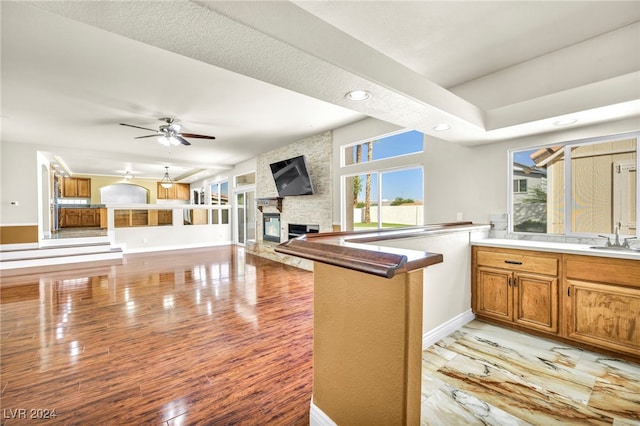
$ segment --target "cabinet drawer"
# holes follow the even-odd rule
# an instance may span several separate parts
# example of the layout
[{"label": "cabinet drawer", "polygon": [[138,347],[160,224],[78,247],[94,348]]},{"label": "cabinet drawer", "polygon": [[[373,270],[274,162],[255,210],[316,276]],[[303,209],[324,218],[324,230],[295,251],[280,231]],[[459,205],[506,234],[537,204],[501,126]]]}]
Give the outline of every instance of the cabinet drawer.
[{"label": "cabinet drawer", "polygon": [[559,259],[556,257],[546,257],[523,251],[511,251],[507,252],[495,251],[489,251],[478,249],[476,253],[476,261],[478,266],[486,266],[500,268],[506,268],[510,270],[558,276],[558,269]]},{"label": "cabinet drawer", "polygon": [[634,260],[607,258],[584,256],[571,256],[569,255],[565,257],[566,261],[565,265],[567,278],[595,282],[603,282],[613,284],[632,286],[640,288],[640,261]]}]

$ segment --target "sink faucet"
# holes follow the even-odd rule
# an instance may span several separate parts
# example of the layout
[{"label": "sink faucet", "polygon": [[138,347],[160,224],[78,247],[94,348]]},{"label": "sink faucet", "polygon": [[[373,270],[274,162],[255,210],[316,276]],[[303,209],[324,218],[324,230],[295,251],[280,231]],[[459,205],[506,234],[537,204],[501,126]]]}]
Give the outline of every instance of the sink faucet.
[{"label": "sink faucet", "polygon": [[603,235],[597,235],[600,237],[607,238],[606,247],[629,248],[629,241],[637,238],[633,238],[635,237],[629,238],[624,238],[624,242],[620,242],[620,232],[621,222],[616,222],[614,229],[614,241],[612,244],[610,237]]},{"label": "sink faucet", "polygon": [[618,221],[614,227],[615,239],[613,245],[617,247],[620,247],[621,245],[619,237],[619,231],[621,223],[619,222]]}]

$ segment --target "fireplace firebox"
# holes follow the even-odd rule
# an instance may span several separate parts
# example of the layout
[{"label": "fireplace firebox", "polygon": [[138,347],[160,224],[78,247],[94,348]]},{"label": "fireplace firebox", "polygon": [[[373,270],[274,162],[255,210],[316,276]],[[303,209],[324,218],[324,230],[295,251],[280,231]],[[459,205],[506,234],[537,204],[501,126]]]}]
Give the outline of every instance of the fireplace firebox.
[{"label": "fireplace firebox", "polygon": [[319,225],[295,224],[288,224],[288,239],[295,238],[305,234],[312,233],[319,233]]},{"label": "fireplace firebox", "polygon": [[269,241],[279,243],[281,242],[281,238],[280,213],[263,213],[263,241]]}]

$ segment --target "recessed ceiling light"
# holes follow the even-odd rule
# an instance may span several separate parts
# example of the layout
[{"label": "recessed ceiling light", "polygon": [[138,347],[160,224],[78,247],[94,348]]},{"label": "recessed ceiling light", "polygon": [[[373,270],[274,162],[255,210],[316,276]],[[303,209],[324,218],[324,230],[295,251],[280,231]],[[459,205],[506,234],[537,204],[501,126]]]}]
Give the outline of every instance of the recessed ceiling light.
[{"label": "recessed ceiling light", "polygon": [[431,128],[435,131],[445,131],[451,129],[451,126],[447,124],[443,123],[441,123]]},{"label": "recessed ceiling light", "polygon": [[577,122],[577,119],[573,118],[565,118],[567,119],[562,119],[557,121],[553,123],[553,125],[558,126],[565,126],[573,124]]},{"label": "recessed ceiling light", "polygon": [[362,90],[354,90],[345,94],[345,96],[348,100],[355,101],[363,101],[369,99],[371,95],[368,91]]}]

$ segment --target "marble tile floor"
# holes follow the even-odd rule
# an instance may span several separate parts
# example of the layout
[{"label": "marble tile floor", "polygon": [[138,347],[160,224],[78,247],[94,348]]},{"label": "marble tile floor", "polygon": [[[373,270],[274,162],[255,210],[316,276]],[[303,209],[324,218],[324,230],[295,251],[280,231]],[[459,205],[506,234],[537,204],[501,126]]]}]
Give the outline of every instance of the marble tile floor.
[{"label": "marble tile floor", "polygon": [[421,425],[570,425],[640,425],[640,365],[591,352],[558,342],[529,335],[478,321],[472,321],[423,352]]}]

